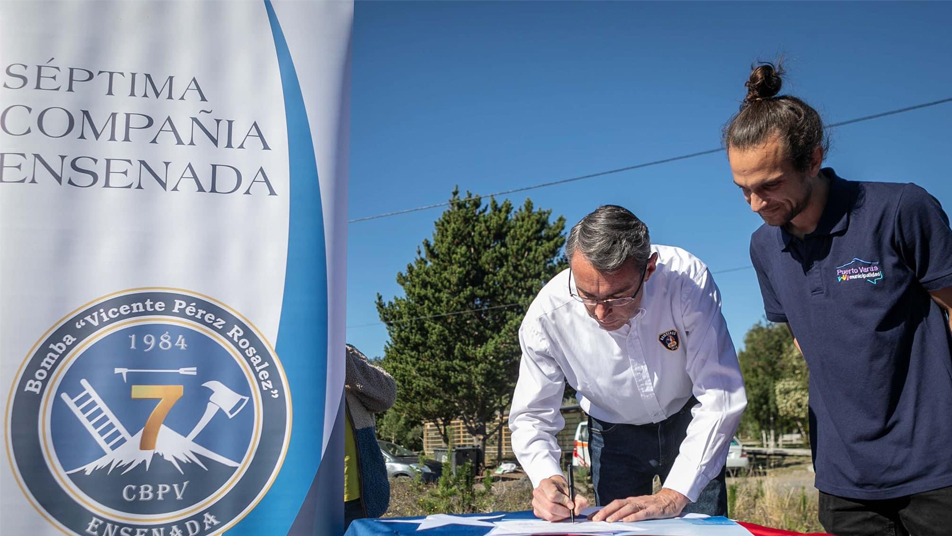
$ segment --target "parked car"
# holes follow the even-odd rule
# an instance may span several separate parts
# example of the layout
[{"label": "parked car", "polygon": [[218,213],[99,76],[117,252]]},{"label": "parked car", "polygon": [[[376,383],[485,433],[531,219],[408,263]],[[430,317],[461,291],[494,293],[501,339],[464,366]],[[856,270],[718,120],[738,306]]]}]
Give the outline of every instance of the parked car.
[{"label": "parked car", "polygon": [[731,441],[726,462],[726,468],[728,473],[734,473],[746,470],[749,466],[749,460],[746,452],[739,440],[735,436]]},{"label": "parked car", "polygon": [[386,441],[378,440],[386,465],[389,478],[414,478],[420,473],[424,482],[431,482],[436,481],[441,473],[441,464],[432,460],[425,460],[421,466],[418,454],[399,445]]},{"label": "parked car", "polygon": [[583,420],[578,424],[575,435],[574,441],[573,458],[572,462],[574,467],[590,467],[591,463],[589,453],[589,435],[588,422]]}]

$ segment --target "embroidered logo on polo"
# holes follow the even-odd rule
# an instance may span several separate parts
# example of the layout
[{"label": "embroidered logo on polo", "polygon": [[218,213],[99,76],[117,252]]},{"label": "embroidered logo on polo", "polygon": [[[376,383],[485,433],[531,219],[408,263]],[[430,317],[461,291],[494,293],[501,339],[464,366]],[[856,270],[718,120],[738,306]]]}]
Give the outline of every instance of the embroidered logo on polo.
[{"label": "embroidered logo on polo", "polygon": [[291,418],[288,387],[281,364],[267,342],[243,317],[209,298],[176,289],[143,289],[107,296],[59,323],[39,341],[21,368],[7,412],[7,448],[22,490],[46,518],[68,533],[182,536],[209,536],[223,532],[243,518],[265,494],[276,477],[288,446]]},{"label": "embroidered logo on polo", "polygon": [[659,335],[659,340],[662,345],[667,349],[671,351],[676,351],[679,347],[679,338],[677,330],[670,330]]},{"label": "embroidered logo on polo", "polygon": [[879,261],[866,261],[855,257],[852,261],[836,268],[836,275],[837,281],[841,283],[851,281],[862,280],[874,285],[883,279],[883,273],[879,265]]}]

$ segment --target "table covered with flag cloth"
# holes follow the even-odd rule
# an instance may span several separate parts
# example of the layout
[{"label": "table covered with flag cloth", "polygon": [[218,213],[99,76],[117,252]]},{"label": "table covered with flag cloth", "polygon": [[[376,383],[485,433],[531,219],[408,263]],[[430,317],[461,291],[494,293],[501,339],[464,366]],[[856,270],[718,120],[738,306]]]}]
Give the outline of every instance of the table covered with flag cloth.
[{"label": "table covered with flag cloth", "polygon": [[[352,524],[344,536],[485,536],[492,528],[481,526],[450,525],[419,531],[416,523],[393,522],[386,519],[357,519]],[[748,523],[737,522],[754,536],[829,536],[822,533],[803,533],[770,528]],[[492,514],[479,514],[482,515],[502,515],[501,520],[533,519],[534,515],[530,512],[496,512]],[[424,518],[388,518],[402,520],[423,519]],[[700,532],[698,536],[704,536]]]}]

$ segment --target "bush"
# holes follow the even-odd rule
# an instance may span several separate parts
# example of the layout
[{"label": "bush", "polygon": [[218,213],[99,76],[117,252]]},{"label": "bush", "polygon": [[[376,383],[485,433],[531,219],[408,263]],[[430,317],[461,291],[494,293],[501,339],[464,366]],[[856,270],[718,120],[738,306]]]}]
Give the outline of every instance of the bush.
[{"label": "bush", "polygon": [[[443,513],[460,514],[489,512],[494,510],[493,483],[491,472],[487,470],[482,483],[477,486],[470,463],[459,466],[455,472],[448,462],[444,462],[439,480],[434,484],[424,484],[421,473],[415,480],[401,479],[391,481],[391,505],[386,517],[409,517]],[[522,506],[518,503],[507,506]]]},{"label": "bush", "polygon": [[490,476],[486,477],[480,490],[476,487],[471,465],[467,463],[458,467],[455,473],[449,463],[444,463],[441,476],[435,487],[428,488],[420,499],[420,506],[424,514],[447,513],[465,514],[483,512],[489,504],[487,500],[492,491],[492,480]]}]

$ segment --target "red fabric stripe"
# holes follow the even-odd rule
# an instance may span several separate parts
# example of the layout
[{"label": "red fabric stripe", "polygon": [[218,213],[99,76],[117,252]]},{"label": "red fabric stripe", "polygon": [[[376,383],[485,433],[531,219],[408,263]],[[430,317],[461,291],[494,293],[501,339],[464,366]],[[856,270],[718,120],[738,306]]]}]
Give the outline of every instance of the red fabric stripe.
[{"label": "red fabric stripe", "polygon": [[826,533],[804,533],[784,530],[771,528],[749,523],[740,522],[736,522],[745,528],[755,536],[832,536]]}]

